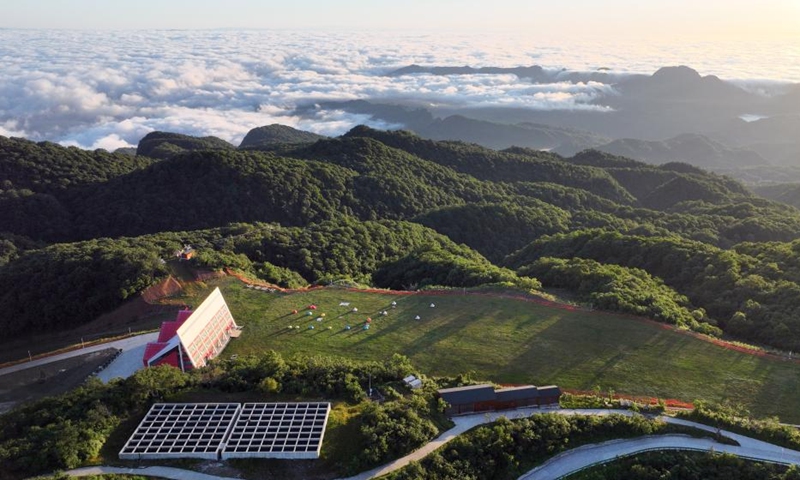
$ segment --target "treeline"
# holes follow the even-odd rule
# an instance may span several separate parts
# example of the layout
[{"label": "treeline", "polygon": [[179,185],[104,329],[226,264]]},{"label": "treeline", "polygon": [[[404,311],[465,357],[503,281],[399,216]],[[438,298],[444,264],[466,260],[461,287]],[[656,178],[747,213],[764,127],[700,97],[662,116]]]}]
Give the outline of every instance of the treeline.
[{"label": "treeline", "polygon": [[[623,168],[579,165],[551,154],[498,152],[458,142],[432,142],[404,132],[381,132],[358,127],[343,138],[318,141],[312,145],[280,148],[280,156],[263,152],[238,152],[221,140],[155,132],[141,141],[142,154],[171,144],[182,151],[155,165],[144,156],[113,155],[102,151],[92,152],[7,139],[0,163],[9,178],[0,195],[0,230],[48,242],[218,227],[235,222],[276,222],[286,225],[306,225],[347,214],[363,219],[410,219],[417,216],[428,225],[447,233],[474,228],[473,240],[489,236],[516,240],[467,244],[496,260],[544,234],[594,226],[662,234],[669,232],[725,247],[741,241],[789,240],[800,235],[800,215],[788,208],[747,195],[739,184],[713,174],[676,172],[642,164]],[[475,205],[491,205],[507,224],[497,220],[483,226],[490,211],[481,208],[463,211],[464,224],[455,224],[454,216],[431,211]],[[649,205],[644,196],[657,190],[666,191],[665,198],[681,201],[663,205]],[[699,193],[684,197],[669,190],[684,179]],[[641,198],[634,198],[629,191],[636,191]],[[624,187],[612,175],[624,180]]]},{"label": "treeline", "polygon": [[233,268],[282,287],[294,288],[343,280],[389,288],[419,288],[432,285],[455,287],[470,287],[490,283],[511,285],[528,290],[541,287],[536,280],[519,276],[513,271],[496,266],[468,247],[456,244],[447,237],[421,225],[402,221],[361,221],[347,217],[304,227],[285,227],[275,224],[237,224],[223,228],[183,232],[169,232],[130,238],[89,240],[84,242],[57,244],[41,249],[19,251],[13,242],[0,242],[8,260],[0,263],[0,307],[7,314],[0,321],[0,325],[10,334],[37,332],[73,328],[110,310],[170,273],[166,262],[186,243],[193,245],[197,253],[190,265],[209,269]]},{"label": "treeline", "polygon": [[[90,321],[140,292],[159,278],[167,275],[167,270],[160,260],[164,246],[148,239],[100,239],[72,244],[57,244],[43,249],[29,250],[0,267],[0,308],[4,313],[0,319],[0,328],[9,336],[24,332],[37,332],[67,329]],[[170,245],[176,249],[179,243],[174,242]]]},{"label": "treeline", "polygon": [[430,248],[423,250],[417,250],[394,262],[385,264],[374,273],[373,280],[377,286],[398,290],[403,289],[407,290],[430,286],[469,287],[492,284],[502,284],[528,290],[537,290],[541,288],[541,282],[527,276],[521,277],[512,271],[495,266],[479,255],[466,248],[461,248],[454,252],[439,248]]},{"label": "treeline", "polygon": [[482,180],[497,182],[548,182],[583,189],[620,203],[632,203],[635,199],[606,172],[602,169],[563,162],[560,156],[544,152],[531,153],[527,155],[520,155],[513,151],[497,151],[464,142],[440,141],[425,140],[409,132],[401,131],[381,131],[362,126],[351,129],[344,137],[374,139],[388,146],[408,152],[418,157],[469,175]]},{"label": "treeline", "polygon": [[748,411],[740,407],[726,404],[718,404],[697,400],[694,404],[694,409],[687,412],[682,412],[681,416],[697,422],[738,433],[795,450],[800,450],[800,430],[793,426],[781,424],[777,418],[755,419],[750,417]]},{"label": "treeline", "polygon": [[[686,297],[695,307],[703,309],[709,317],[717,319],[723,331],[744,339],[797,351],[800,347],[800,337],[796,333],[800,327],[800,285],[791,280],[797,277],[797,272],[792,270],[793,261],[775,245],[768,245],[761,253],[758,246],[749,244],[741,247],[742,254],[735,250],[725,250],[705,244],[676,237],[647,237],[608,231],[587,230],[549,236],[538,240],[506,259],[507,266],[518,269],[518,273],[528,272],[525,268],[543,258],[549,257],[590,259],[602,263],[641,269],[663,280],[665,284]],[[783,258],[783,271],[774,260]],[[747,254],[761,255],[765,261]]]},{"label": "treeline", "polygon": [[[110,436],[126,437],[130,432],[119,432],[120,426],[142,416],[154,401],[168,401],[190,391],[223,392],[258,391],[267,396],[280,392],[310,399],[342,400],[355,404],[363,401],[370,376],[373,385],[388,390],[393,384],[402,390],[402,378],[414,371],[407,358],[397,355],[383,362],[357,363],[345,360],[315,357],[283,358],[271,350],[259,356],[247,356],[216,362],[205,368],[185,373],[168,365],[141,370],[127,379],[116,379],[107,384],[94,380],[61,396],[48,398],[22,406],[0,417],[0,468],[4,478],[15,479],[55,470],[74,468],[98,457]],[[353,473],[379,464],[415,449],[437,434],[446,421],[434,397],[433,385],[426,388],[391,398],[386,403],[365,405],[356,421],[356,434],[348,440],[358,445],[355,457],[334,459],[333,469],[341,473]]]},{"label": "treeline", "polygon": [[715,480],[800,480],[800,470],[795,466],[790,467],[769,463],[748,461],[729,454],[718,454],[702,452],[662,451],[645,453],[629,457],[620,458],[608,463],[593,467],[565,478],[569,480],[675,480],[692,479]]},{"label": "treeline", "polygon": [[5,190],[29,191],[39,193],[53,193],[80,186],[101,183],[146,167],[156,162],[151,157],[132,157],[128,155],[113,154],[103,150],[88,151],[74,147],[65,147],[49,142],[37,143],[19,138],[9,138],[0,136],[0,189]]},{"label": "treeline", "polygon": [[710,335],[719,336],[723,332],[719,328],[713,325],[702,310],[692,310],[687,298],[664,285],[660,279],[653,277],[644,270],[611,264],[602,264],[592,260],[578,258],[562,259],[545,257],[519,269],[520,274],[537,278],[546,286],[564,288],[580,293],[595,308],[643,316]]}]

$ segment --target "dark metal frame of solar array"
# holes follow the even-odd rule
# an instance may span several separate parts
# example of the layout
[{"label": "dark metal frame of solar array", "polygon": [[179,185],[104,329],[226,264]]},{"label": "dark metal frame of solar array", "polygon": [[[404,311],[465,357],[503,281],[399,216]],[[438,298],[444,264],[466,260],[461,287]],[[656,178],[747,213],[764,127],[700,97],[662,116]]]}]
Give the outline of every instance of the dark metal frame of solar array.
[{"label": "dark metal frame of solar array", "polygon": [[119,459],[152,459],[185,458],[218,459],[220,446],[224,441],[232,427],[240,409],[240,403],[185,403],[183,404],[154,404],[119,453]]},{"label": "dark metal frame of solar array", "polygon": [[222,459],[239,458],[277,458],[310,459],[318,458],[330,408],[330,403],[245,403],[242,408],[222,452]]},{"label": "dark metal frame of solar array", "polygon": [[323,402],[283,403],[210,403],[154,404],[119,453],[119,458],[125,460],[185,458],[217,459],[238,458],[264,458],[309,459],[318,458],[331,404]]}]

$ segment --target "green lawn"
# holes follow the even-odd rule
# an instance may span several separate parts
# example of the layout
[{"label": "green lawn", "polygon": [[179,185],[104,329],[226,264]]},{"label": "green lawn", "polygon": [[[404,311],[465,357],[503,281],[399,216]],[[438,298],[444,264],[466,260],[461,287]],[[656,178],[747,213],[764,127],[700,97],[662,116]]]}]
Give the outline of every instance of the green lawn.
[{"label": "green lawn", "polygon": [[[476,295],[437,296],[421,293],[405,296],[324,289],[287,295],[253,290],[227,277],[211,285],[186,302],[197,305],[212,287],[219,284],[237,322],[245,327],[241,337],[232,341],[223,355],[256,353],[271,348],[287,356],[296,353],[330,355],[367,360],[383,360],[396,352],[408,356],[422,372],[434,375],[453,375],[470,372],[473,378],[503,383],[556,384],[566,388],[590,390],[597,386],[621,393],[687,400],[704,399],[715,401],[728,400],[743,404],[756,416],[779,416],[783,422],[800,423],[800,365],[729,351],[700,340],[626,317],[597,312],[571,311],[544,307],[529,302]],[[319,307],[312,316],[306,316],[305,307],[313,303]],[[361,329],[367,316],[373,319],[369,330]],[[380,310],[388,310],[389,316],[379,316]],[[325,312],[324,321],[314,320]],[[397,302],[396,308],[389,307],[392,300]]]}]

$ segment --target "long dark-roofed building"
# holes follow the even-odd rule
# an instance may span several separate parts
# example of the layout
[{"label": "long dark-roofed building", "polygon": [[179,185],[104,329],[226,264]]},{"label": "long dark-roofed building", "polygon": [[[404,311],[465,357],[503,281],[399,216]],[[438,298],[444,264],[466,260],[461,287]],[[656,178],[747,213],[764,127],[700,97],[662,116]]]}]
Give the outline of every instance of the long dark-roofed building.
[{"label": "long dark-roofed building", "polygon": [[490,384],[475,385],[443,389],[437,391],[444,401],[448,403],[445,413],[450,416],[462,414],[536,406],[548,406],[557,404],[561,393],[560,387],[554,386],[537,387],[533,386],[519,386],[495,390],[494,386]]}]

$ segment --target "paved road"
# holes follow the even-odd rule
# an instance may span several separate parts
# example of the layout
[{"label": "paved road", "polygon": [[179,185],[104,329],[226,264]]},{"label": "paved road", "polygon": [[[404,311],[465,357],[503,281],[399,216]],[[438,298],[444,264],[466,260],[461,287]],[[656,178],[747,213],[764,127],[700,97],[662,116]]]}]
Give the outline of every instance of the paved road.
[{"label": "paved road", "polygon": [[145,334],[105,343],[93,345],[88,347],[50,356],[39,358],[32,361],[18,364],[0,369],[0,376],[11,373],[73,357],[80,356],[85,354],[104,350],[108,348],[118,348],[124,351],[135,348],[156,340],[158,336],[158,332]]},{"label": "paved road", "polygon": [[[708,451],[727,452],[735,455],[772,462],[800,464],[800,452],[787,449],[731,432],[684,420],[670,417],[659,417],[670,423],[689,426],[726,436],[739,442],[740,446],[723,445],[710,439],[697,439],[681,435],[664,435],[612,441],[584,446],[561,453],[522,476],[518,480],[551,480],[594,464],[612,459],[621,455],[628,455],[653,448],[668,449],[682,448]],[[526,417],[533,414],[547,412],[565,415],[602,415],[619,414],[630,416],[635,413],[625,410],[589,409],[553,409],[525,408],[512,411],[467,415],[453,418],[455,426],[411,454],[384,465],[343,480],[364,480],[375,478],[401,468],[411,462],[419,460],[456,437],[476,426],[495,421],[502,416],[512,419]],[[231,480],[225,477],[218,477],[185,470],[170,468],[159,474],[153,473],[150,469],[166,467],[149,467],[145,469],[121,469],[113,467],[88,467],[96,470],[92,473],[86,469],[71,470],[65,473],[76,476],[102,473],[131,473],[139,475],[150,475],[179,480]]]},{"label": "paved road", "polygon": [[105,383],[114,378],[126,378],[132,375],[137,371],[144,368],[143,362],[143,358],[146,347],[146,343],[128,349],[124,349],[109,365],[97,374],[97,377]]},{"label": "paved road", "polygon": [[106,474],[124,474],[142,476],[149,476],[177,480],[241,480],[229,477],[223,477],[205,474],[193,471],[169,467],[164,467],[154,466],[138,468],[123,468],[103,466],[97,466],[95,467],[87,467],[66,471],[67,475],[78,477]]},{"label": "paved road", "polygon": [[786,464],[800,464],[800,452],[770,445],[770,450],[754,450],[749,448],[722,444],[707,438],[694,438],[683,435],[661,435],[622,440],[615,440],[598,444],[587,445],[564,452],[552,458],[542,465],[521,476],[518,480],[555,480],[588,467],[613,460],[617,458],[651,450],[690,450],[710,452],[724,452],[751,459]]}]

